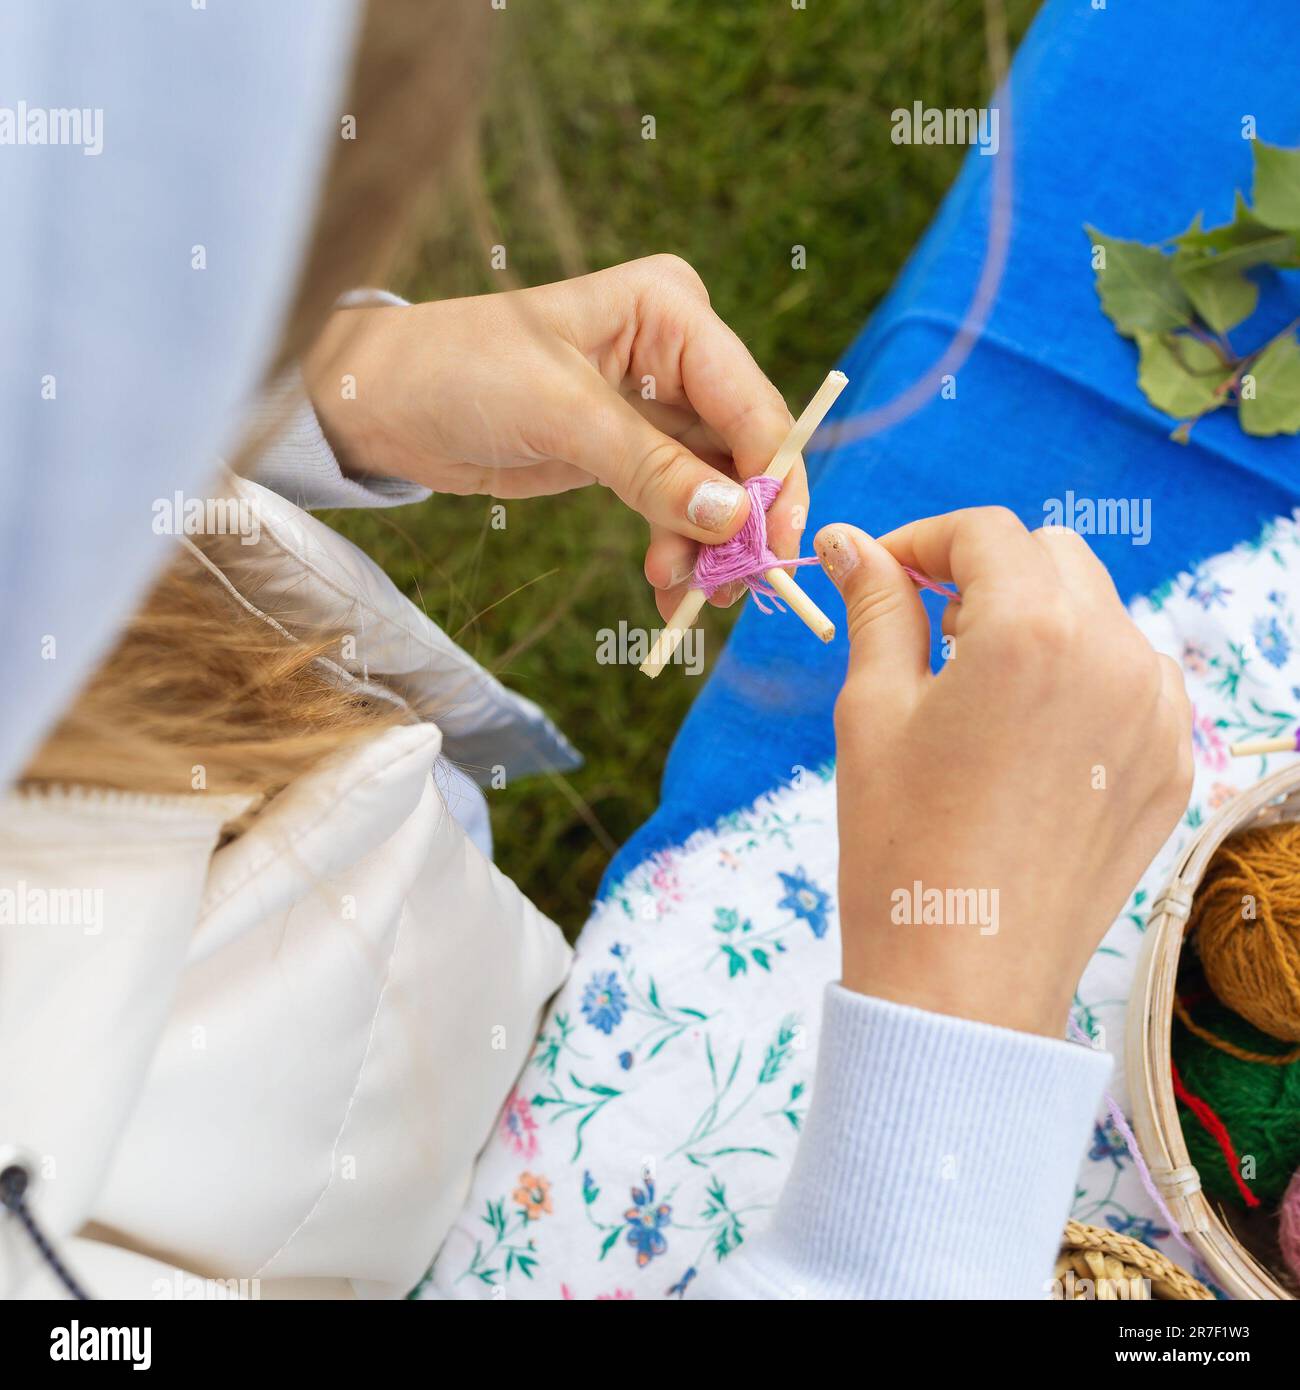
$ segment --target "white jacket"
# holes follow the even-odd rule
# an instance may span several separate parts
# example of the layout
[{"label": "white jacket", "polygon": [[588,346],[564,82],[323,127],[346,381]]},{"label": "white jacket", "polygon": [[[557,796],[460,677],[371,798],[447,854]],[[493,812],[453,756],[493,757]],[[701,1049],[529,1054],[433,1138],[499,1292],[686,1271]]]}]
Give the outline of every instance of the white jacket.
[{"label": "white jacket", "polygon": [[[30,1204],[66,1261],[95,1296],[168,1296],[186,1277],[260,1281],[260,1295],[402,1295],[421,1277],[463,1201],[475,1158],[531,1045],[540,1013],[569,966],[563,936],[486,858],[448,807],[459,800],[468,821],[477,813],[448,757],[487,780],[496,766],[509,775],[575,763],[573,750],[533,704],[509,693],[408,602],[362,552],[285,499],[242,479],[234,485],[259,522],[254,579],[260,601],[352,634],[347,678],[438,709],[438,724],[414,719],[311,771],[279,796],[244,835],[214,852],[220,826],[241,803],[201,792],[179,797],[108,794],[77,788],[8,797],[0,809],[0,1154],[19,1152],[39,1176]],[[0,1221],[0,1296],[47,1296],[60,1292],[15,1221]]]}]

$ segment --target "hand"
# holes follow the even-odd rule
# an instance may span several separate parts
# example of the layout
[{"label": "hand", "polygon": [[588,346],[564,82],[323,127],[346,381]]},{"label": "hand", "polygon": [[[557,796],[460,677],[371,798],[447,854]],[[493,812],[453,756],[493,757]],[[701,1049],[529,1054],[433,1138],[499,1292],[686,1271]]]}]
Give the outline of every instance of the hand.
[{"label": "hand", "polygon": [[[875,541],[849,525],[824,527],[814,545],[845,598],[851,647],[849,674],[836,708],[844,984],[857,991],[935,1011],[1059,1038],[1083,967],[1187,805],[1192,775],[1190,707],[1176,663],[1156,654],[1125,612],[1107,572],[1076,533],[1057,528],[1030,533],[1007,511],[985,508],[922,520]],[[928,618],[902,564],[960,587],[961,601],[948,604],[943,627],[954,648],[940,674],[930,674]],[[943,923],[924,923],[924,889],[976,891],[943,899]]]},{"label": "hand", "polygon": [[[712,310],[700,277],[676,256],[655,256],[572,280],[515,292],[402,307],[359,308],[336,312],[303,367],[322,426],[346,468],[401,477],[443,492],[514,498],[550,494],[600,482],[651,523],[645,571],[665,618],[685,591],[698,542],[717,542],[732,537],[747,517],[750,500],[735,481],[764,471],[792,423],[786,405],[737,337]],[[771,546],[783,559],[796,556],[808,502],[806,478],[800,461],[768,515]],[[355,392],[339,389],[344,373],[355,379]]]}]

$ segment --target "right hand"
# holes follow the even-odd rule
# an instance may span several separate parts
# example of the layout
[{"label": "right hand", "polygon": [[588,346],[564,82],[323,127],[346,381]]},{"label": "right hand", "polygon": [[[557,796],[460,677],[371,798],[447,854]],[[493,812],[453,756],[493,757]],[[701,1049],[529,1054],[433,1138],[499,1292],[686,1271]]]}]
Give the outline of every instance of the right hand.
[{"label": "right hand", "polygon": [[[1077,533],[1057,528],[1030,533],[1009,511],[990,507],[917,521],[876,541],[848,524],[822,528],[814,546],[845,599],[851,652],[848,678],[837,704],[840,904],[846,988],[947,1014],[1060,1038],[1078,980],[1095,948],[1187,806],[1192,781],[1191,712],[1178,665],[1155,651],[1129,618],[1105,569]],[[996,890],[996,931],[983,924],[904,924],[918,881],[925,890]],[[930,674],[928,617],[903,565],[957,585],[962,596],[946,610],[943,627],[953,650],[942,672]]]}]

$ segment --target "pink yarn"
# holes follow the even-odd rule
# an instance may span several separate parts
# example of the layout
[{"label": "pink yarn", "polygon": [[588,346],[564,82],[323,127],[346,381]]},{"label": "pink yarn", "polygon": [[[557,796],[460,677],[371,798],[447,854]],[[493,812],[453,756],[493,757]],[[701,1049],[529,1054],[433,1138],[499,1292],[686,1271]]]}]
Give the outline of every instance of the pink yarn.
[{"label": "pink yarn", "polygon": [[1296,1279],[1300,1282],[1300,1170],[1296,1171],[1284,1194],[1279,1209],[1279,1240],[1281,1252],[1288,1268]]},{"label": "pink yarn", "polygon": [[[763,473],[742,483],[751,498],[749,514],[740,531],[731,539],[717,545],[701,545],[695,566],[694,585],[710,597],[718,590],[733,583],[742,582],[750,589],[760,610],[765,613],[772,612],[763,599],[770,598],[784,611],[775,591],[762,577],[771,568],[789,569],[820,562],[815,556],[789,560],[779,559],[770,549],[767,538],[766,513],[781,490],[781,482]],[[955,592],[909,567],[903,567],[917,586],[954,599]]]},{"label": "pink yarn", "polygon": [[771,598],[782,608],[775,591],[763,578],[765,572],[773,567],[789,568],[818,563],[817,557],[781,561],[768,547],[766,513],[781,490],[781,481],[764,474],[747,479],[743,485],[751,500],[749,514],[742,528],[732,539],[717,545],[707,545],[700,548],[695,567],[694,585],[710,597],[720,588],[739,581],[749,587],[760,610],[767,614],[772,611],[764,602],[764,597]]}]

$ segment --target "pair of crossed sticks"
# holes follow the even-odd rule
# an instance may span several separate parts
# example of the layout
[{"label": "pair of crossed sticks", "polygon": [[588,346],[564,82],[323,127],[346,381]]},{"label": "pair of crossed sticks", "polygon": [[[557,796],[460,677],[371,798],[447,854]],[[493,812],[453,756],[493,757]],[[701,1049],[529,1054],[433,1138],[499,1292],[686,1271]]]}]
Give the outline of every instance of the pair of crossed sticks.
[{"label": "pair of crossed sticks", "polygon": [[[792,427],[765,471],[768,477],[783,482],[810,439],[848,382],[843,372],[831,371]],[[704,605],[706,596],[702,589],[692,588],[687,592],[658,636],[650,653],[639,669],[650,678],[656,677],[670,660]],[[830,642],[835,634],[834,624],[800,588],[785,569],[774,567],[763,572],[763,578],[822,642]]]}]

